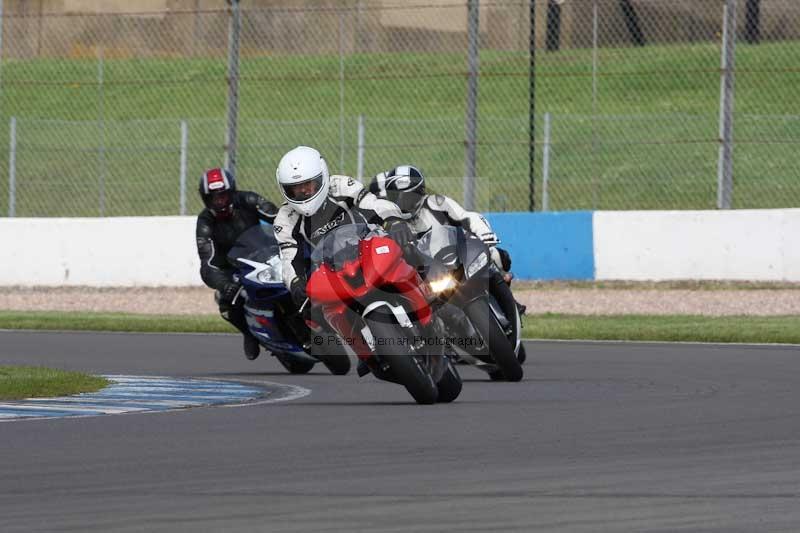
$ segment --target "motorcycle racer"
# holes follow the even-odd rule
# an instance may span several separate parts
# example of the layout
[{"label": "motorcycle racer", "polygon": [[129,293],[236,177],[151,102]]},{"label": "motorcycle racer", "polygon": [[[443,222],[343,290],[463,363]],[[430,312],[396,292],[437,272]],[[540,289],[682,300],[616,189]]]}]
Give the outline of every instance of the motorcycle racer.
[{"label": "motorcycle racer", "polygon": [[[478,237],[489,247],[492,259],[496,265],[503,273],[503,278],[509,286],[513,277],[510,272],[511,268],[511,257],[507,251],[497,246],[500,241],[486,219],[479,213],[466,210],[457,202],[451,198],[440,194],[427,194],[424,175],[419,169],[411,165],[400,165],[374,176],[369,185],[369,190],[379,198],[385,198],[397,204],[405,214],[410,215],[409,224],[416,235],[421,235],[438,225],[447,225],[463,227]],[[516,303],[521,315],[525,313],[526,306]]]},{"label": "motorcycle racer", "polygon": [[244,352],[248,360],[256,360],[260,351],[258,340],[250,333],[243,311],[243,300],[236,297],[241,287],[240,283],[233,278],[234,271],[227,262],[226,257],[236,240],[245,230],[264,221],[273,223],[277,212],[277,206],[254,192],[237,190],[234,176],[223,168],[212,168],[202,174],[199,184],[199,192],[205,207],[197,217],[196,234],[197,249],[200,260],[200,274],[203,281],[207,286],[215,290],[215,299],[219,307],[220,315],[242,332],[244,339]]},{"label": "motorcycle racer", "polygon": [[284,280],[297,306],[302,306],[306,302],[307,260],[308,252],[329,232],[340,225],[360,222],[381,225],[402,248],[407,247],[413,236],[399,207],[387,200],[379,199],[353,178],[345,175],[330,175],[326,161],[316,149],[305,146],[298,146],[283,156],[276,170],[276,178],[285,201],[279,208],[274,225],[275,236],[279,244],[283,266]]}]

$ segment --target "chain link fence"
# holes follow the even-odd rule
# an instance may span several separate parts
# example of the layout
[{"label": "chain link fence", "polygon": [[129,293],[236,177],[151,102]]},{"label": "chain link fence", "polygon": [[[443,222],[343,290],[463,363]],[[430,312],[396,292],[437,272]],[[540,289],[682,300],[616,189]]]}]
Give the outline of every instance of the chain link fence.
[{"label": "chain link fence", "polygon": [[423,168],[433,188],[479,210],[684,209],[800,207],[800,4],[794,0],[550,0],[524,1],[480,0],[359,1],[285,0],[280,8],[256,1],[230,5],[217,0],[147,0],[122,2],[2,0],[0,75],[0,174],[0,216],[103,216],[194,214],[201,209],[195,182],[205,168],[234,163],[240,186],[279,200],[273,174],[282,153],[301,143],[320,148],[333,172],[368,176],[397,164],[411,163]]}]

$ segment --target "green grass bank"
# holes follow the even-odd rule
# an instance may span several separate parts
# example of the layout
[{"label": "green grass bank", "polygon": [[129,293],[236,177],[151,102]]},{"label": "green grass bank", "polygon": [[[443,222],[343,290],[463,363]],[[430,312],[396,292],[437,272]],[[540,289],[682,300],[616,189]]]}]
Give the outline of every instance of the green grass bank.
[{"label": "green grass bank", "polygon": [[[200,210],[192,185],[203,169],[222,164],[227,87],[224,59],[198,58],[105,59],[103,87],[98,84],[96,59],[4,60],[0,98],[0,166],[8,169],[9,119],[17,116],[17,216],[97,216],[102,202],[105,216],[178,214],[181,120],[188,123],[189,213]],[[551,210],[596,209],[715,209],[719,97],[719,46],[713,43],[599,49],[597,91],[592,90],[592,51],[570,49],[537,57],[537,166],[541,166],[544,112],[552,116],[549,197]],[[277,198],[273,172],[282,153],[297,144],[314,144],[324,152],[334,171],[356,173],[358,115],[366,117],[365,172],[369,175],[401,162],[414,162],[426,170],[432,188],[461,199],[464,166],[465,56],[459,53],[375,53],[347,55],[340,66],[339,56],[249,56],[242,58],[238,171],[241,185]],[[736,143],[734,208],[774,208],[800,206],[800,165],[795,147],[800,138],[797,96],[800,42],[777,42],[737,46]],[[526,53],[482,50],[480,60],[477,208],[486,211],[528,210],[528,58]],[[8,196],[8,180],[0,180],[0,199]],[[0,203],[0,217],[7,212],[6,201]]]},{"label": "green grass bank", "polygon": [[[690,315],[669,315],[665,316],[637,315],[605,316],[545,314],[524,317],[524,336],[528,338],[555,339],[661,341],[739,343],[767,343],[800,344],[800,316],[772,316],[768,317],[738,316],[713,317]],[[231,326],[215,315],[186,316],[164,315],[138,315],[122,313],[24,312],[2,311],[0,315],[0,329],[148,332],[179,333],[236,333]]]},{"label": "green grass bank", "polygon": [[15,400],[40,397],[56,397],[97,391],[109,384],[107,379],[78,372],[73,372],[41,367],[0,365],[0,400]]}]

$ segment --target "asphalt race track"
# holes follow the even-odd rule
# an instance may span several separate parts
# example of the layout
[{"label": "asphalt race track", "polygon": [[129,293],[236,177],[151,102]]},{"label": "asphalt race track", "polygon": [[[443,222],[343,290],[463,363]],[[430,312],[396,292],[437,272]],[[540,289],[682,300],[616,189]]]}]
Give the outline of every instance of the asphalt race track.
[{"label": "asphalt race track", "polygon": [[467,383],[459,400],[450,405],[416,406],[401,387],[355,376],[333,377],[321,367],[308,376],[288,376],[271,357],[246,362],[237,336],[0,332],[0,364],[40,364],[99,373],[219,378],[300,385],[313,394],[293,401],[237,407],[208,407],[169,412],[7,422],[0,425],[0,531],[297,531],[589,531],[800,531],[800,347],[639,344],[529,343],[525,382],[515,384],[491,383],[475,369],[460,367]]}]

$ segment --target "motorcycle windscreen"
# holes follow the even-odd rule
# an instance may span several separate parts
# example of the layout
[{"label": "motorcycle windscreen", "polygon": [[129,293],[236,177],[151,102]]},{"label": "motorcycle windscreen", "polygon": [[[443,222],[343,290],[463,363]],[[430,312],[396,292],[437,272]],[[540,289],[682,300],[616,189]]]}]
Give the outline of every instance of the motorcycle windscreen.
[{"label": "motorcycle windscreen", "polygon": [[238,269],[242,265],[236,261],[241,258],[260,263],[266,263],[271,257],[278,256],[280,251],[271,225],[261,225],[260,224],[251,227],[241,234],[237,239],[234,245],[228,253],[227,258],[228,263]]},{"label": "motorcycle windscreen", "polygon": [[453,226],[442,225],[433,227],[421,237],[417,240],[417,248],[424,261],[424,266],[429,266],[435,263],[441,265],[450,270],[456,267],[459,263],[458,249],[459,235],[462,231],[461,229]]},{"label": "motorcycle windscreen", "polygon": [[359,242],[368,236],[372,231],[371,227],[364,223],[342,225],[333,229],[319,242],[312,252],[311,261],[316,269],[323,264],[335,271],[341,270],[346,264],[359,258]]}]

